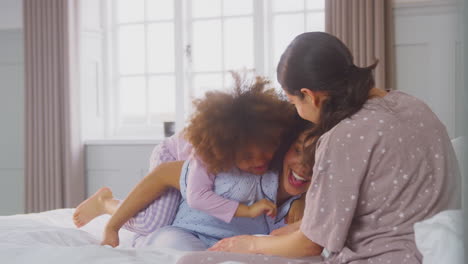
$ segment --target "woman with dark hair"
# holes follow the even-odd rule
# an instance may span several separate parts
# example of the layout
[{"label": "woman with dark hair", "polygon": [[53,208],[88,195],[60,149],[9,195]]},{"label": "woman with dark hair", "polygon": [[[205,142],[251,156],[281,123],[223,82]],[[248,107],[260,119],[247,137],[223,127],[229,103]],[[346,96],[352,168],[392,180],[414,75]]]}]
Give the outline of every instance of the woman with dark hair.
[{"label": "woman with dark hair", "polygon": [[[282,55],[277,70],[278,79],[290,101],[295,105],[300,117],[317,124],[307,138],[312,139],[319,137],[317,144],[308,150],[310,159],[315,158],[312,179],[306,198],[306,207],[302,221],[277,230],[267,237],[241,236],[225,239],[218,243],[209,250],[272,255],[295,258],[317,255],[328,251],[326,263],[421,263],[422,257],[415,244],[413,224],[428,218],[443,210],[459,207],[458,187],[459,173],[453,149],[445,128],[428,106],[418,99],[399,91],[388,92],[374,87],[373,70],[376,64],[363,68],[354,65],[352,56],[348,48],[336,37],[323,32],[309,32],[297,36]],[[245,260],[263,262],[260,257],[238,255],[198,253],[199,255],[188,256],[181,261],[207,258]]]}]

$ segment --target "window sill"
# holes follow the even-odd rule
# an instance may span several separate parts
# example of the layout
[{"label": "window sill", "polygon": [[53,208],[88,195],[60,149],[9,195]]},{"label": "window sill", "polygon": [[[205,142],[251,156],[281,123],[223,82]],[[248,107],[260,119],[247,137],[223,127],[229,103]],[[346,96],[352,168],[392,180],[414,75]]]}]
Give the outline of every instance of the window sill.
[{"label": "window sill", "polygon": [[85,140],[83,144],[87,146],[91,146],[108,145],[106,146],[113,145],[156,145],[162,142],[165,139],[97,139],[93,140]]}]

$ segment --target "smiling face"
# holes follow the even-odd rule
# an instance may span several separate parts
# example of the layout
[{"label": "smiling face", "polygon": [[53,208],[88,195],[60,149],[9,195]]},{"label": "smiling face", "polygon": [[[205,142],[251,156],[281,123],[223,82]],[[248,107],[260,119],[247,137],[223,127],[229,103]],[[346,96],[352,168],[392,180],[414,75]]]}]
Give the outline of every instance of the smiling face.
[{"label": "smiling face", "polygon": [[282,190],[289,195],[292,196],[300,194],[305,193],[309,187],[312,176],[312,172],[311,165],[303,163],[303,143],[305,138],[305,134],[303,133],[291,146],[285,156],[283,162],[283,167],[282,174],[280,180],[280,191]]},{"label": "smiling face", "polygon": [[235,164],[240,170],[257,175],[261,175],[267,172],[271,161],[277,146],[266,147],[262,148],[258,146],[252,145],[242,151],[241,153],[237,153],[235,159]]}]

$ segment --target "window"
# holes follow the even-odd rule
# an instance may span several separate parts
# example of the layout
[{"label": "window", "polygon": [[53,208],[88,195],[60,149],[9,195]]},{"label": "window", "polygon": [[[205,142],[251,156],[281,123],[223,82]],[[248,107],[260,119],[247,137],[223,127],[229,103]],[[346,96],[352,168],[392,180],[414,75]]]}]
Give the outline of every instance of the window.
[{"label": "window", "polygon": [[188,34],[189,32],[188,46],[191,52],[188,57],[190,64],[189,77],[189,95],[196,97],[200,97],[208,90],[225,88],[229,85],[230,75],[227,71],[241,68],[254,69],[254,11],[253,0],[192,0],[189,9],[193,10],[188,14]]},{"label": "window", "polygon": [[109,2],[108,10],[110,26],[106,48],[110,50],[109,55],[109,81],[106,105],[110,110],[106,117],[109,126],[107,138],[163,138],[163,122],[176,122],[177,129],[181,129],[191,112],[191,102],[193,98],[200,97],[209,89],[227,89],[232,82],[229,71],[243,69],[255,70],[259,74],[265,75],[275,81],[276,65],[287,44],[298,34],[307,31],[322,31],[324,27],[324,0],[147,0],[117,0]]},{"label": "window", "polygon": [[181,70],[177,62],[176,46],[176,40],[180,39],[182,32],[176,30],[178,13],[176,13],[176,5],[181,1],[167,0],[119,0],[113,2],[111,15],[112,33],[112,41],[109,41],[112,52],[111,61],[115,67],[111,72],[112,85],[110,89],[114,89],[109,103],[113,104],[111,117],[114,125],[112,132],[113,136],[120,137],[128,137],[137,136],[149,138],[162,136],[163,122],[175,121],[177,109],[176,90],[181,84],[176,81],[177,72]]},{"label": "window", "polygon": [[269,42],[272,46],[269,50],[269,57],[274,60],[269,64],[269,75],[276,83],[276,67],[283,52],[294,37],[304,32],[315,31],[324,31],[325,25],[324,4],[324,0],[290,0],[286,1],[282,0],[272,0],[273,3],[268,10],[269,11],[268,20],[271,27],[269,31]]}]

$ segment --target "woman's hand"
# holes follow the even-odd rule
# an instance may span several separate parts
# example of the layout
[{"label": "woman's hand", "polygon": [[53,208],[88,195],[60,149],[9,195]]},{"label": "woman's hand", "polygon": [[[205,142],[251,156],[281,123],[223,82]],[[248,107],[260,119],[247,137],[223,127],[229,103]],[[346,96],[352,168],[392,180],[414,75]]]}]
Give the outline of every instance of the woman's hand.
[{"label": "woman's hand", "polygon": [[211,251],[219,251],[248,254],[259,254],[281,256],[291,258],[295,258],[320,255],[323,249],[321,246],[308,239],[300,230],[298,230],[289,234],[280,236],[259,236],[261,237],[245,235],[228,238],[221,240],[208,250]]},{"label": "woman's hand", "polygon": [[101,245],[109,245],[113,247],[117,247],[119,245],[119,241],[118,230],[114,230],[116,229],[106,227],[104,231],[103,240],[101,243]]},{"label": "woman's hand", "polygon": [[249,235],[240,235],[242,236],[237,236],[223,239],[218,242],[210,248],[209,247],[208,251],[220,251],[238,253],[256,253],[255,250],[255,242],[258,237],[253,236]]},{"label": "woman's hand", "polygon": [[[302,219],[304,213],[305,205],[305,200],[303,197],[292,202],[291,207],[285,219],[285,223],[288,224],[292,224]],[[302,196],[305,197],[305,195]]]}]

